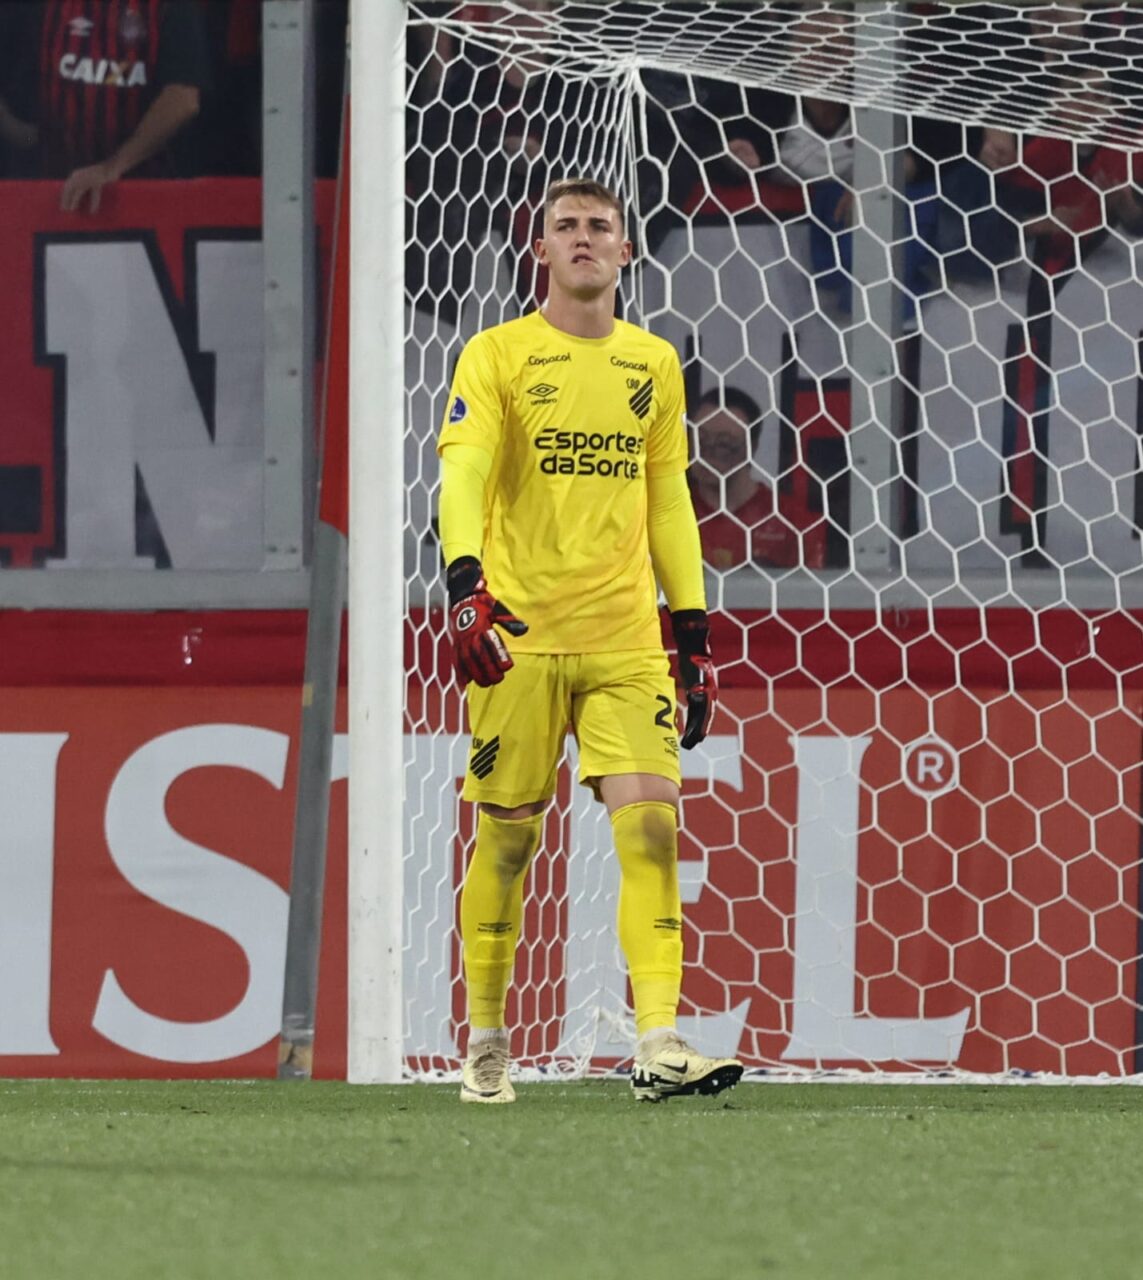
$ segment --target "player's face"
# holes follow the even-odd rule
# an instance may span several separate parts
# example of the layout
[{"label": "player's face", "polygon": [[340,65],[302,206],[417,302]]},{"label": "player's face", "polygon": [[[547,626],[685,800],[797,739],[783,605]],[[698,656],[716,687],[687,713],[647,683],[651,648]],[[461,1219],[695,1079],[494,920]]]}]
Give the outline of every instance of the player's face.
[{"label": "player's face", "polygon": [[730,475],[748,463],[750,456],[750,433],[748,424],[733,411],[716,407],[708,410],[698,421],[698,458],[709,470],[721,475]]},{"label": "player's face", "polygon": [[624,237],[619,213],[608,203],[591,197],[570,195],[559,198],[547,213],[543,236],[535,242],[535,250],[539,261],[549,268],[550,286],[572,297],[590,299],[615,286],[620,269],[630,261],[631,245]]}]

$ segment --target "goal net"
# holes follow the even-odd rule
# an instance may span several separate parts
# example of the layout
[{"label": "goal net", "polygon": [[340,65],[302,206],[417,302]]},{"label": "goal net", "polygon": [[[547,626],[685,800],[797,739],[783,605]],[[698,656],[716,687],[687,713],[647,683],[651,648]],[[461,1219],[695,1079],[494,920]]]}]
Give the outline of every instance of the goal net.
[{"label": "goal net", "polygon": [[[624,315],[673,341],[684,363],[692,438],[691,473],[724,697],[712,738],[685,757],[681,873],[687,963],[680,1027],[698,1046],[770,1074],[843,1070],[1122,1078],[1142,1071],[1140,812],[1143,751],[1143,495],[1141,378],[1143,202],[1143,13],[1127,5],[587,3],[442,5],[413,0],[408,13],[405,569],[409,625],[406,743],[404,1038],[410,1073],[454,1070],[466,1042],[456,915],[473,818],[458,796],[470,743],[444,637],[435,444],[457,351],[478,330],[535,306],[545,293],[530,250],[543,190],[554,177],[584,173],[614,184],[627,204],[637,259],[621,285]],[[617,866],[605,813],[575,781],[571,742],[530,884],[510,1010],[515,1057],[541,1074],[620,1070],[632,1053],[633,1023],[615,925]]]}]

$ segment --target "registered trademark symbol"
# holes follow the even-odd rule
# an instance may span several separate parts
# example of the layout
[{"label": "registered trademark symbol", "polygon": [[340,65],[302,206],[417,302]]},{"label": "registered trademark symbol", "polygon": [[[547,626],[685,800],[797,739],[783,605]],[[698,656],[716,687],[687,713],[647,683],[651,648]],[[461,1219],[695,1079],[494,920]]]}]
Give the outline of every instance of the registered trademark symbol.
[{"label": "registered trademark symbol", "polygon": [[906,786],[916,794],[925,798],[932,798],[946,793],[956,787],[959,779],[959,766],[958,755],[948,743],[938,738],[933,737],[918,741],[905,748],[903,760],[903,780]]}]

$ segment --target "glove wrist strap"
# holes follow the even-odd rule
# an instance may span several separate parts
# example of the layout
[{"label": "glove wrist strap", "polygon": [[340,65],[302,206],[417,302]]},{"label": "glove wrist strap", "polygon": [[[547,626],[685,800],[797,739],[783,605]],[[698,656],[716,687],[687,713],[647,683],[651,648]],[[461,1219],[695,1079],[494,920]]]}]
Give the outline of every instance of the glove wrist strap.
[{"label": "glove wrist strap", "polygon": [[464,556],[452,561],[446,569],[446,583],[450,607],[474,593],[481,581],[483,574],[481,563],[476,557]]},{"label": "glove wrist strap", "polygon": [[706,653],[709,633],[708,615],[704,609],[688,609],[671,612],[672,627],[677,646],[680,652],[688,656]]}]

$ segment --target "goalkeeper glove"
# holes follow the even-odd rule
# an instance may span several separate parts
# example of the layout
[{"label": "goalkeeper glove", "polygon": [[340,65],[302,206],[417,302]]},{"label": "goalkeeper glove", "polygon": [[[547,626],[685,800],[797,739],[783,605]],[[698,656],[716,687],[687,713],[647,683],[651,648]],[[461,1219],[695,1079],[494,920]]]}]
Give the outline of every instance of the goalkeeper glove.
[{"label": "goalkeeper glove", "polygon": [[709,625],[706,611],[701,609],[672,611],[671,619],[678,655],[680,679],[685,688],[687,708],[685,725],[680,744],[684,749],[690,749],[702,742],[709,732],[713,720],[718,697],[717,677],[709,646]]},{"label": "goalkeeper glove", "polygon": [[447,567],[446,578],[449,601],[449,632],[453,647],[454,665],[462,686],[471,680],[482,688],[502,682],[505,673],[514,665],[506,647],[495,627],[500,626],[516,637],[527,633],[528,626],[488,592],[481,565],[475,557],[465,556],[454,561]]}]

